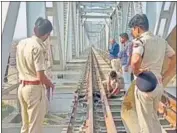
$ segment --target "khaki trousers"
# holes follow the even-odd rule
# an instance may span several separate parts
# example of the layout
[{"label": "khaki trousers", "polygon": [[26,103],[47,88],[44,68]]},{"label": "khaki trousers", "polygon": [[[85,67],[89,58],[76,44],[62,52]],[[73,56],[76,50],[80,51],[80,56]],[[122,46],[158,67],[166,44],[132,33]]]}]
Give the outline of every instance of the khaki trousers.
[{"label": "khaki trousers", "polygon": [[44,86],[40,85],[29,85],[23,86],[21,83],[18,89],[18,97],[20,104],[21,108],[22,124],[21,133],[42,133],[42,127],[45,115],[47,110],[46,109],[46,101],[45,90]]},{"label": "khaki trousers", "polygon": [[135,90],[135,101],[137,114],[140,127],[140,133],[162,133],[161,126],[161,125],[158,119],[157,112],[160,100],[164,90],[163,89],[162,85],[160,85],[158,84],[155,90],[151,92],[147,93],[139,91],[136,85]]},{"label": "khaki trousers", "polygon": [[122,66],[120,60],[121,59],[112,59],[111,62],[111,66],[113,70],[118,72],[122,73]]}]

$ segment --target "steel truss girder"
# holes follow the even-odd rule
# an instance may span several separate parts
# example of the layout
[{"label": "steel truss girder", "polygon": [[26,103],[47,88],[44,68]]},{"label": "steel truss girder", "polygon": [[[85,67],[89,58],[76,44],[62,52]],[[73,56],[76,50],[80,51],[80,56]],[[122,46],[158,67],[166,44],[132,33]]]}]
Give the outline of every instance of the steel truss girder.
[{"label": "steel truss girder", "polygon": [[161,36],[164,38],[168,37],[167,36],[170,25],[170,24],[174,10],[175,6],[176,6],[176,2],[172,2],[171,1],[170,6],[168,10],[164,10],[165,4],[167,2],[163,2],[160,15],[159,20],[156,26],[155,33],[155,34],[159,35],[160,28],[162,19],[166,19],[166,20],[165,24],[164,29]]},{"label": "steel truss girder", "polygon": [[157,11],[155,10],[157,10],[156,6],[157,6],[156,2],[146,2],[146,14],[149,20],[149,25],[150,23],[149,28],[149,29],[153,34],[157,20],[157,14],[156,16]]},{"label": "steel truss girder", "polygon": [[79,31],[80,29],[80,41],[79,54],[81,54],[83,41],[82,40],[83,34],[82,29],[83,31],[82,27],[82,23],[81,25],[82,21],[80,19],[80,23],[79,27],[80,25]]},{"label": "steel truss girder", "polygon": [[82,42],[81,53],[83,52],[83,48],[84,46],[83,47],[84,43],[84,33],[85,35],[84,30],[84,25],[82,25]]},{"label": "steel truss girder", "polygon": [[68,19],[68,23],[67,27],[68,27],[67,33],[68,39],[67,38],[66,52],[66,62],[69,62],[72,58],[72,44],[71,46],[72,42],[72,39],[71,41],[72,37],[72,2],[68,2],[68,10],[69,14]]},{"label": "steel truss girder", "polygon": [[82,11],[80,12],[91,13],[97,13],[108,14],[112,13],[113,9],[111,8],[107,8],[103,9],[105,8],[99,9],[91,9],[85,8],[80,10]]},{"label": "steel truss girder", "polygon": [[56,4],[57,14],[56,13],[57,17],[56,22],[57,20],[59,21],[55,24],[58,24],[59,29],[55,29],[59,32],[59,37],[61,38],[58,38],[61,52],[60,55],[60,61],[61,67],[64,71],[65,65],[65,57],[64,59],[65,53],[64,55],[65,51],[65,46],[64,42],[65,44],[64,40],[65,38],[64,33],[65,35],[64,26],[64,2],[53,2],[54,4],[55,6]]},{"label": "steel truss girder", "polygon": [[75,57],[76,55],[76,46],[77,48],[76,44],[77,46],[76,42],[77,43],[76,39],[77,41],[76,36],[76,2],[72,2],[72,16],[71,14],[72,18],[72,22],[71,20],[72,24],[72,40],[74,44],[72,46],[72,54],[73,52],[72,56],[74,54]]},{"label": "steel truss girder", "polygon": [[76,39],[77,37],[76,42],[76,57],[79,57],[79,49],[81,44],[80,43],[80,13],[78,8],[76,8],[77,16],[77,22],[76,23],[77,27],[76,30],[77,28],[76,35],[77,36]]},{"label": "steel truss girder", "polygon": [[33,34],[33,30],[35,22],[38,17],[41,17],[46,18],[46,7],[45,2],[26,2],[26,6],[27,22],[27,35],[28,37],[32,35]]},{"label": "steel truss girder", "polygon": [[105,30],[106,34],[105,32],[106,36],[105,39],[106,37],[106,43],[105,41],[106,45],[105,43],[106,47],[105,45],[105,51],[107,47],[108,49],[109,39],[109,34],[110,30],[108,25],[105,25]]},{"label": "steel truss girder", "polygon": [[116,4],[116,2],[80,2],[80,5],[90,7],[114,7]]},{"label": "steel truss girder", "polygon": [[70,11],[70,2],[66,2],[68,3],[67,15],[66,26],[65,32],[66,30],[65,35],[65,41],[64,39],[65,43],[65,47],[64,58],[65,65],[66,64],[67,56],[68,43],[68,39],[69,27]]},{"label": "steel truss girder", "polygon": [[21,2],[10,2],[9,5],[6,17],[4,24],[3,30],[2,33],[2,59],[1,57],[2,61],[2,72],[1,77],[2,75],[1,82],[3,83],[5,72],[7,66],[8,60],[9,55],[10,47],[12,44],[16,24],[19,11],[20,3]]},{"label": "steel truss girder", "polygon": [[95,15],[82,15],[81,18],[84,18],[91,19],[89,18],[94,19],[101,19],[110,18],[110,16],[108,15],[101,16]]},{"label": "steel truss girder", "polygon": [[51,7],[46,7],[46,15],[49,16],[53,16],[53,8]]},{"label": "steel truss girder", "polygon": [[106,22],[104,21],[86,21],[86,24],[106,24]]},{"label": "steel truss girder", "polygon": [[126,17],[127,15],[126,20],[126,21],[125,25],[126,23],[125,28],[126,26],[125,30],[126,32],[130,32],[130,30],[129,25],[128,25],[130,20],[135,14],[134,2],[129,2],[128,7],[128,11]]},{"label": "steel truss girder", "polygon": [[91,31],[94,32],[101,32],[99,31],[103,28],[104,24],[85,24],[85,26],[88,32],[90,28],[93,29],[95,29]]},{"label": "steel truss girder", "polygon": [[128,16],[127,18],[128,14],[128,9],[130,5],[130,2],[122,2],[122,10],[123,14],[126,14],[122,16],[122,30],[125,31],[126,31],[126,27],[128,22],[127,23],[128,19]]},{"label": "steel truss girder", "polygon": [[75,3],[71,2],[68,2],[68,7],[67,22],[66,28],[65,39],[65,59],[66,59],[65,61],[67,62],[72,60],[73,56],[74,53],[75,55],[76,51],[75,54],[74,52],[76,49],[76,39],[75,32],[76,28],[75,27],[76,20],[74,19],[77,17],[73,17],[76,15],[76,11],[74,7],[76,6]]},{"label": "steel truss girder", "polygon": [[91,34],[95,33],[99,33],[99,31],[86,31]]},{"label": "steel truss girder", "polygon": [[[142,14],[143,13],[142,8],[142,2],[141,2],[135,1],[137,2],[133,2],[134,14],[134,15],[137,14]],[[152,7],[151,6],[151,8],[152,8]]]},{"label": "steel truss girder", "polygon": [[60,17],[58,13],[58,12],[61,13],[62,8],[59,7],[61,6],[57,4],[61,4],[63,3],[53,2],[53,13],[54,21],[55,29],[54,29],[56,32],[56,43],[53,45],[57,45],[58,50],[57,50],[58,52],[57,53],[59,57],[59,59],[60,65],[59,63],[60,68],[64,69],[63,56],[63,49],[62,45],[63,46],[62,44],[63,42],[61,37],[63,33],[61,31],[63,30],[60,28],[63,28],[60,22],[61,22]]}]

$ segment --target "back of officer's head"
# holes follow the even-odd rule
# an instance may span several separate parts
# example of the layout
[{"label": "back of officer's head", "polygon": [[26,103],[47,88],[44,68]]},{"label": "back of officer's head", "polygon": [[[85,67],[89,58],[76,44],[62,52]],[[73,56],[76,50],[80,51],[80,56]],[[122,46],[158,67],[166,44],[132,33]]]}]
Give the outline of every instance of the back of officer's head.
[{"label": "back of officer's head", "polygon": [[116,71],[111,71],[110,74],[111,79],[112,78],[116,78],[117,76],[117,75]]},{"label": "back of officer's head", "polygon": [[129,25],[129,27],[132,28],[136,27],[140,27],[142,30],[147,31],[149,30],[149,24],[147,16],[144,14],[137,14],[130,20]]},{"label": "back of officer's head", "polygon": [[51,32],[53,28],[51,23],[48,19],[44,19],[41,17],[39,17],[36,21],[35,23],[34,32],[36,36],[40,38],[44,41],[47,39]]},{"label": "back of officer's head", "polygon": [[135,36],[135,38],[140,36],[143,32],[145,32],[149,30],[149,24],[147,16],[144,14],[137,14],[130,20],[129,25],[129,27],[132,28],[132,34],[134,38]]}]

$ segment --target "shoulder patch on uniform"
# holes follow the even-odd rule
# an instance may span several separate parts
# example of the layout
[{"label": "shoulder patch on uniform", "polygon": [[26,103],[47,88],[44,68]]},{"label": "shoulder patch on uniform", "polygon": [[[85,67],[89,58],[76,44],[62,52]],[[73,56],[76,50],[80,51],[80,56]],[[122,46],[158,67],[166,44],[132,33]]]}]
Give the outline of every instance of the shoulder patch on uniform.
[{"label": "shoulder patch on uniform", "polygon": [[139,44],[135,43],[134,42],[133,47],[135,47],[135,48],[139,46]]}]

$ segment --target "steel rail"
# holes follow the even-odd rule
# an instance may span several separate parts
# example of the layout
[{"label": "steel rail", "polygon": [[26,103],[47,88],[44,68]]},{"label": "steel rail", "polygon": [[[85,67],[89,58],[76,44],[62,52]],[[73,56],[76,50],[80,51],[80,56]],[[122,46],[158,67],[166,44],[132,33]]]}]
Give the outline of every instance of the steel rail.
[{"label": "steel rail", "polygon": [[99,69],[98,59],[97,61],[96,56],[97,55],[95,55],[93,50],[92,49],[93,59],[95,64],[93,65],[95,65],[96,73],[98,80],[100,89],[101,97],[102,101],[104,106],[103,109],[105,108],[105,115],[104,113],[105,122],[107,130],[107,133],[118,133],[117,129],[116,128],[115,124],[111,111],[108,101],[108,99],[107,99],[105,91],[102,83],[101,76]]},{"label": "steel rail", "polygon": [[89,75],[89,79],[88,94],[88,122],[87,120],[88,124],[88,127],[86,131],[86,133],[94,133],[94,128],[93,124],[94,126],[93,111],[93,79],[92,81],[93,77],[93,58],[91,53],[89,68],[90,66]]}]

